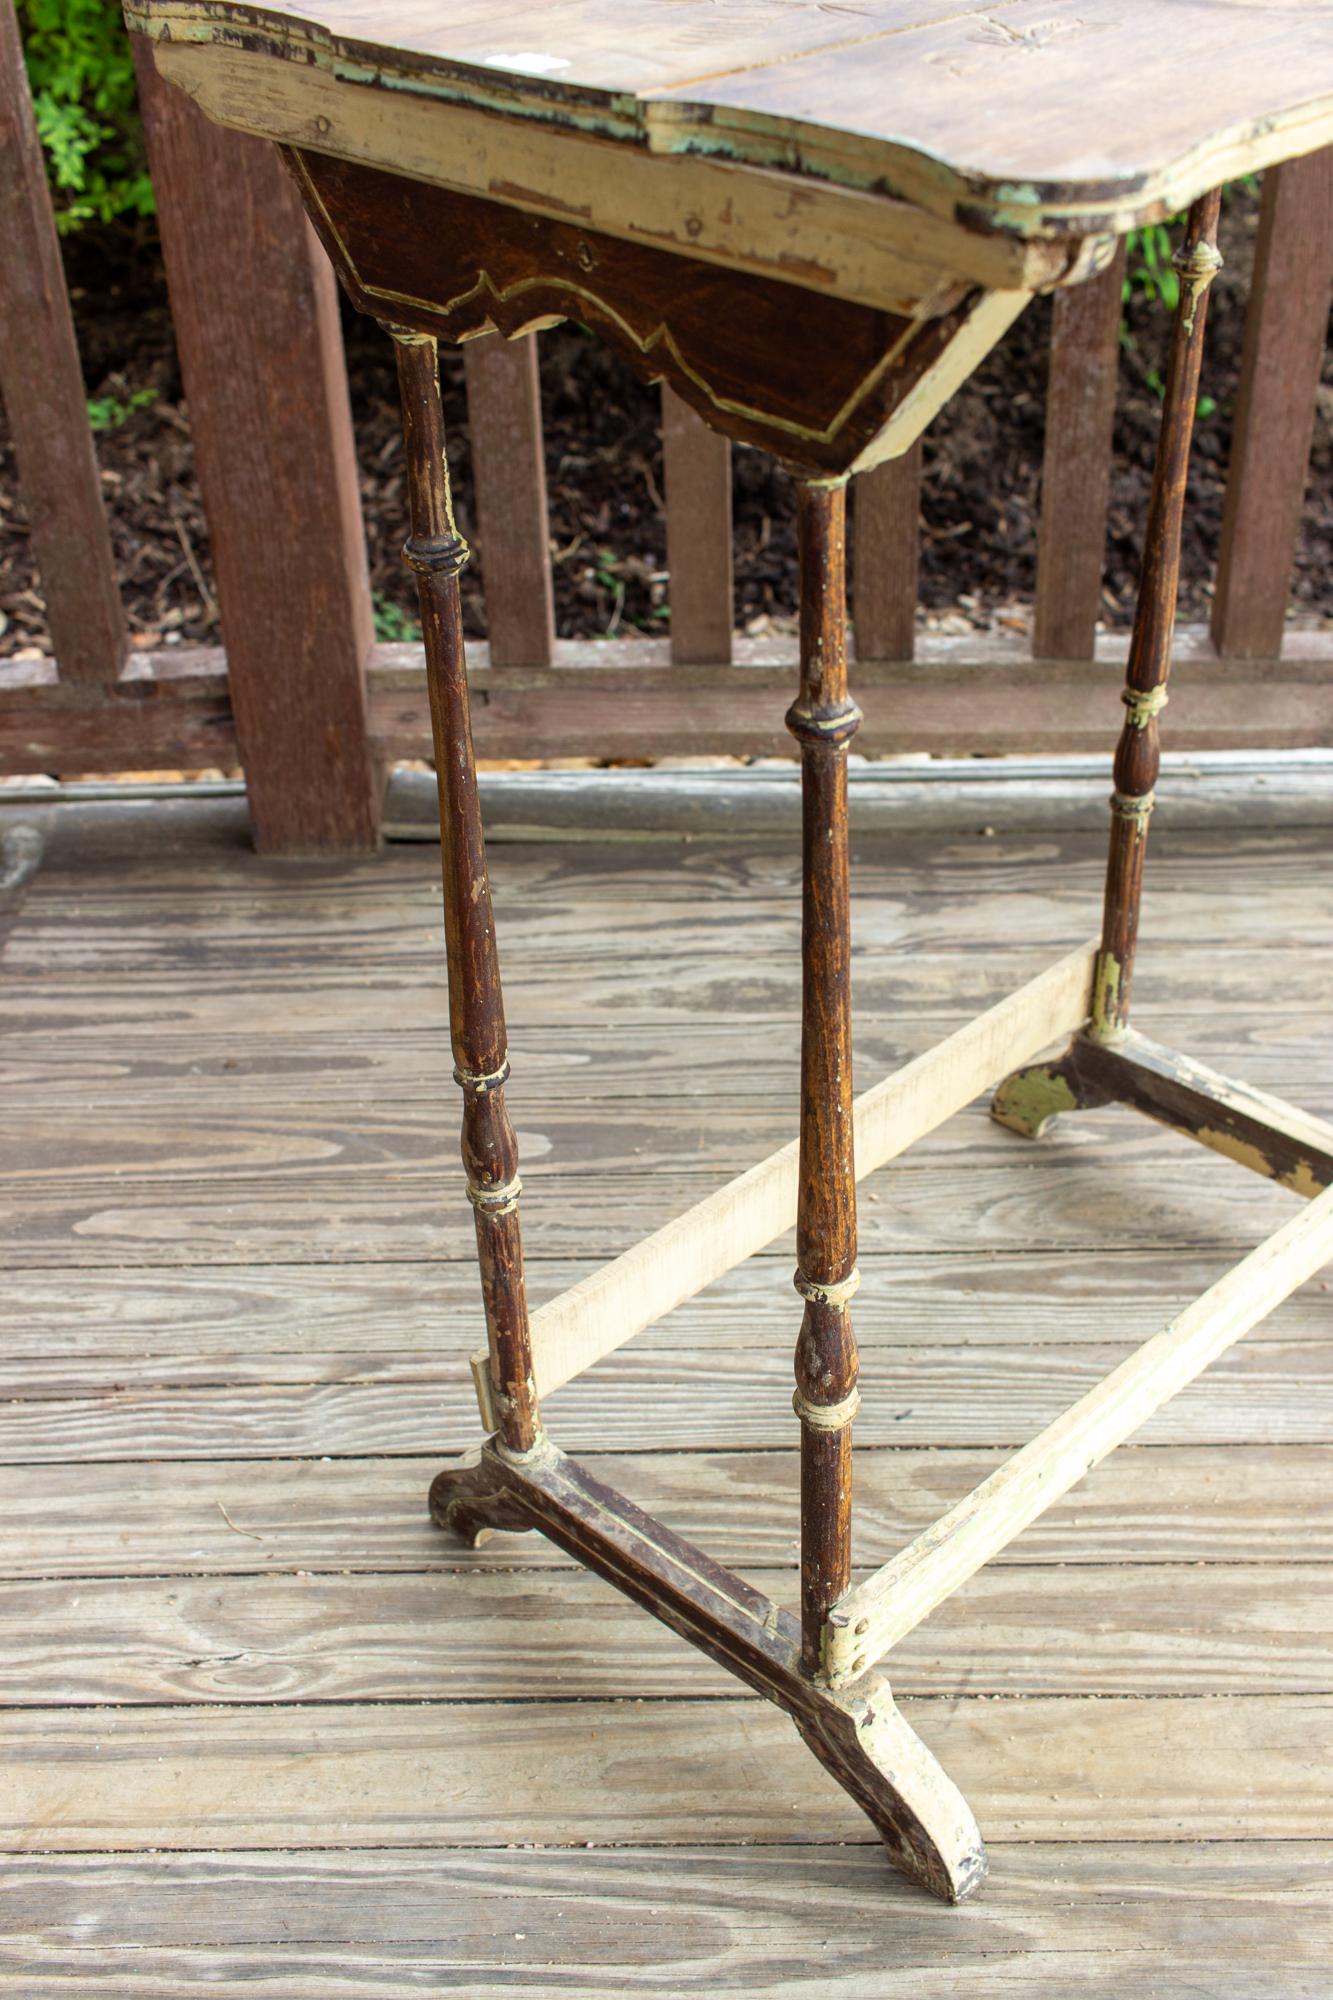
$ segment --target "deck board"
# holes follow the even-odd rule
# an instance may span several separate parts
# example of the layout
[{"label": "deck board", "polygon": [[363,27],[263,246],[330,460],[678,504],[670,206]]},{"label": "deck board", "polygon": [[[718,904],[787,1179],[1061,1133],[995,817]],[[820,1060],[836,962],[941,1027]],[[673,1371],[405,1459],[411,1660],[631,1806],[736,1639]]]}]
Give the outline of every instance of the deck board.
[{"label": "deck board", "polygon": [[[966,1912],[938,1911],[889,1876],[857,1816],[773,1713],[534,1536],[452,1548],[425,1521],[428,1476],[476,1427],[463,1365],[479,1322],[449,1080],[434,856],[417,846],[357,864],[277,865],[251,856],[227,801],[186,814],[64,808],[4,942],[0,1192],[7,1223],[6,1337],[0,1344],[0,1845],[7,1853],[0,1991],[35,2000],[87,1990],[157,2000],[197,1984],[295,2000],[387,2000],[415,1990],[502,1994],[1077,1995],[1118,1989],[1315,2000],[1329,1963],[1333,1737],[1333,1291],[1316,1279],[904,1643],[896,1676],[905,1709],[971,1796],[992,1845],[993,1883]],[[1292,1209],[1294,1197],[1119,1111],[1074,1120],[1031,1148],[972,1109],[865,1187],[856,1557],[888,1556]],[[771,841],[499,846],[492,857],[511,1015],[533,1299],[547,1297],[794,1129],[796,852]],[[553,1399],[552,1426],[627,1491],[780,1597],[794,1597],[796,1459],[790,1414],[791,1258],[782,1240]],[[1246,833],[1169,829],[1150,868],[1140,1019],[1154,1035],[1316,1111],[1333,1112],[1333,1049],[1323,1024],[1333,895],[1318,827]],[[861,841],[856,857],[858,1080],[864,1085],[1033,973],[1095,926],[1101,842],[1044,828],[1029,838]]]},{"label": "deck board", "polygon": [[1322,2000],[1333,1937],[1327,1890],[1331,1844],[1154,1843],[997,1845],[988,1891],[961,1912],[942,1911],[886,1874],[868,1847],[678,1848],[280,1852],[18,1856],[6,1865],[14,1951],[26,1960],[30,2000],[68,2000],[95,1967],[98,1992],[117,2000],[176,2000],[189,1976],[267,2000],[401,2000],[404,1993],[460,1990],[487,2000],[583,1995],[608,2000],[633,1992],[745,1995],[745,2000],[816,2000],[832,1991],[846,2000],[957,2000],[961,1985],[980,2000],[1079,2000],[1113,1990],[1246,1995],[1247,2000]]}]

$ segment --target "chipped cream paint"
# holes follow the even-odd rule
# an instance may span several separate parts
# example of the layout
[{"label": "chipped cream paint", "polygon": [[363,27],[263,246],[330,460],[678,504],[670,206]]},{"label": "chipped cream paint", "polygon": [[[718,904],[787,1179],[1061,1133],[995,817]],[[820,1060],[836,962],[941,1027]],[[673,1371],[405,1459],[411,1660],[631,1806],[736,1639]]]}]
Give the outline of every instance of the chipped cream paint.
[{"label": "chipped cream paint", "polygon": [[358,37],[340,37],[318,22],[227,0],[128,0],[127,23],[156,41],[246,47],[275,62],[323,72],[373,89],[481,108],[532,124],[610,138],[661,155],[707,154],[745,166],[769,166],[832,184],[890,194],[949,223],[962,219],[980,229],[1065,239],[1116,233],[1168,216],[1213,186],[1333,141],[1333,97],[1325,91],[1307,102],[1189,137],[1175,155],[1124,167],[1113,180],[1041,182],[991,180],[933,149],[925,139],[903,140],[886,131],[868,134],[785,113],[689,99],[684,85],[663,96],[619,86],[582,86],[565,76],[489,67],[483,60],[420,55]]},{"label": "chipped cream paint", "polygon": [[[799,1146],[794,1140],[532,1313],[531,1332],[535,1376],[543,1399],[791,1227],[796,1220]],[[858,1097],[853,1106],[854,1156],[858,1181],[890,1161],[1012,1071],[1085,1026],[1096,943],[1090,941]],[[472,1357],[473,1377],[484,1422],[495,1427],[484,1348]]]},{"label": "chipped cream paint", "polygon": [[845,1687],[916,1627],[1164,1405],[1333,1258],[1333,1190],[1310,1203],[1182,1311],[1067,1410],[881,1568],[849,1589],[829,1613],[821,1651],[831,1684]]},{"label": "chipped cream paint", "polygon": [[483,106],[447,105],[432,97],[345,86],[327,70],[280,61],[254,50],[171,42],[155,47],[156,68],[216,122],[290,146],[303,146],[560,219],[579,218],[590,228],[733,268],[761,272],[900,314],[946,311],[972,283],[992,289],[1047,288],[1076,281],[1098,266],[1097,239],[1058,243],[979,233],[885,196],[700,156],[667,156],[532,120],[518,124]]},{"label": "chipped cream paint", "polygon": [[1218,1128],[1201,1127],[1191,1133],[1200,1143],[1263,1176],[1274,1180],[1310,1201],[1324,1191],[1325,1183],[1316,1176],[1308,1161],[1302,1159],[1294,1168],[1278,1173],[1260,1146]]},{"label": "chipped cream paint", "polygon": [[1182,329],[1186,337],[1193,334],[1199,302],[1219,270],[1223,267],[1224,259],[1214,245],[1201,240],[1188,249],[1177,250],[1172,259],[1173,265],[1180,275],[1188,295],[1187,311],[1182,321]]}]

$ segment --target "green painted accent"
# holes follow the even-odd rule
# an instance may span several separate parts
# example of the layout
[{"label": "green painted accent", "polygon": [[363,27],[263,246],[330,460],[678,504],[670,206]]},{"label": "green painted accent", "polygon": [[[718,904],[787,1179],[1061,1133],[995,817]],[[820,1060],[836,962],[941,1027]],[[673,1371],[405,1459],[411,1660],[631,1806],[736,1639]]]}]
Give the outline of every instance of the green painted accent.
[{"label": "green painted accent", "polygon": [[1093,978],[1092,1013],[1088,1031],[1091,1038],[1098,1041],[1121,1034],[1122,1028],[1117,1016],[1122,968],[1118,959],[1108,951],[1102,951],[1098,957]]},{"label": "green painted accent", "polygon": [[1038,1139],[1055,1116],[1062,1112],[1077,1109],[1079,1101],[1062,1068],[1054,1065],[1037,1065],[1013,1073],[999,1085],[992,1100],[991,1115],[996,1121],[1023,1136]]}]

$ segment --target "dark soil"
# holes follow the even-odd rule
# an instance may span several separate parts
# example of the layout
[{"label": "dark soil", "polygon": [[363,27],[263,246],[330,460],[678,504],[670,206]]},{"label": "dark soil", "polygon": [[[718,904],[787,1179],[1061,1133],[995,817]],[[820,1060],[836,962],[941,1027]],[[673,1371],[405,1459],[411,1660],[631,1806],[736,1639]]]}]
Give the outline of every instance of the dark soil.
[{"label": "dark soil", "polygon": [[[97,445],[131,630],[138,645],[217,641],[208,547],[160,262],[151,237],[83,234],[67,244],[67,265],[90,399],[102,406]],[[541,336],[541,366],[558,628],[567,637],[666,629],[665,533],[657,398],[612,353],[574,327]],[[921,604],[945,624],[1022,625],[1033,589],[1050,307],[1037,301],[933,427],[925,443]],[[1204,614],[1217,547],[1258,202],[1250,192],[1235,189],[1223,215],[1224,271],[1212,290],[1205,388],[1216,406],[1198,424],[1184,555],[1183,615]],[[416,630],[411,585],[398,557],[406,516],[392,358],[380,331],[347,312],[346,343],[371,570],[381,637],[405,636]],[[1109,627],[1128,622],[1160,404],[1148,378],[1162,367],[1168,316],[1158,303],[1130,302],[1119,392],[1103,612]],[[735,452],[736,624],[756,630],[793,614],[795,593],[792,499],[788,481],[762,453]],[[48,639],[12,453],[0,421],[0,655],[45,647]],[[1333,362],[1320,395],[1310,487],[1292,597],[1301,616],[1333,616]],[[446,358],[446,400],[461,527],[473,531],[462,365]],[[464,577],[468,629],[482,633],[482,551]]]}]

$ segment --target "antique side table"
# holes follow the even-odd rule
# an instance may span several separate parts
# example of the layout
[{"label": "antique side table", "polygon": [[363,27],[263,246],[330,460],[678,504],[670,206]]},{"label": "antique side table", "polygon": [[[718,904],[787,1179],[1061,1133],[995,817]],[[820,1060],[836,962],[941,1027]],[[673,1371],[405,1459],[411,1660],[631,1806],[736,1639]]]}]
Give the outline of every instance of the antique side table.
[{"label": "antique side table", "polygon": [[[1154,1044],[1128,1025],[1140,887],[1170,659],[1185,482],[1222,181],[1333,141],[1333,8],[1319,0],[1008,0],[869,0],[836,9],[796,0],[317,1],[271,8],[241,0],[129,0],[129,22],[153,40],[157,67],[218,120],[280,143],[345,288],[396,342],[410,487],[406,561],[417,571],[438,770],[450,1016],[488,1338],[474,1373],[488,1442],[436,1480],[430,1500],[437,1522],[472,1537],[490,1527],[537,1528],[789,1713],[808,1746],[867,1812],[899,1868],[946,1900],[964,1898],[984,1877],[984,1848],[968,1805],[897,1711],[879,1664],[892,1646],[1207,1364],[1333,1256],[1333,1129]],[[721,433],[775,453],[797,481],[801,593],[801,675],[787,722],[800,747],[803,790],[803,1002],[800,1139],[535,1314],[525,1305],[516,1142],[505,1107],[505,1029],[470,734],[457,578],[468,553],[451,516],[435,346],[497,330],[510,338],[568,316],[596,330],[650,380],[664,379]],[[846,753],[860,719],[847,682],[843,500],[849,475],[906,450],[1036,292],[1075,283],[1104,265],[1121,233],[1190,205],[1112,801],[1103,935],[853,1102],[851,1080]],[[1308,1196],[1299,1214],[870,1579],[850,1587],[852,1425],[857,1406],[855,1181],[995,1085],[994,1115],[1032,1137],[1057,1113],[1115,1099]],[[801,1313],[795,1368],[801,1455],[800,1616],[780,1608],[560,1452],[543,1426],[540,1399],[796,1222]]]}]

